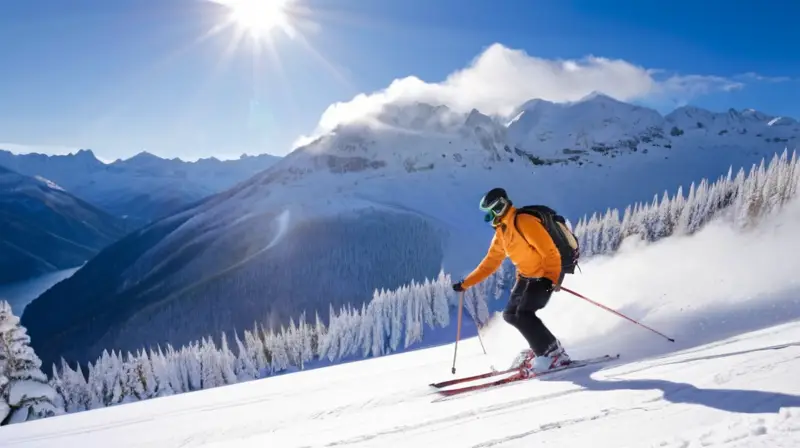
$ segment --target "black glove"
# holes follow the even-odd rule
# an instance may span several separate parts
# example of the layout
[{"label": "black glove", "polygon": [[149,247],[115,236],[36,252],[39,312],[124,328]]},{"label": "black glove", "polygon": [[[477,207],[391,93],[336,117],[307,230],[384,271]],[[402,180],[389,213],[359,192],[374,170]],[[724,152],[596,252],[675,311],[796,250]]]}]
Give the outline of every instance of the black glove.
[{"label": "black glove", "polygon": [[550,292],[554,291],[555,287],[553,281],[548,278],[544,277],[538,279],[538,282],[543,289],[544,290],[548,292]]},{"label": "black glove", "polygon": [[452,285],[453,290],[459,292],[464,291],[464,289],[462,283],[463,282],[457,282]]}]

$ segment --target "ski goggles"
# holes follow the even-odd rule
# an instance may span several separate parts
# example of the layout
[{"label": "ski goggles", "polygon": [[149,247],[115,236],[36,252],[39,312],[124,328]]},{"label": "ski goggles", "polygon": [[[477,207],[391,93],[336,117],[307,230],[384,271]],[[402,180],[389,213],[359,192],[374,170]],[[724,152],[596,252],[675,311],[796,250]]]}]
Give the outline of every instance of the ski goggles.
[{"label": "ski goggles", "polygon": [[480,210],[486,212],[484,219],[487,222],[491,222],[507,208],[508,202],[504,197],[500,197],[492,201],[487,203],[485,196],[481,201],[479,205]]}]

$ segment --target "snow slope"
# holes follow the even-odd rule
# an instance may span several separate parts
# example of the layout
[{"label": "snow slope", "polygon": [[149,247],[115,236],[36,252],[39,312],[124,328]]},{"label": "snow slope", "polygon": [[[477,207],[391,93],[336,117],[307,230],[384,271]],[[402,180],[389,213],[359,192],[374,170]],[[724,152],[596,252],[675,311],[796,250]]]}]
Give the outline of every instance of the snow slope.
[{"label": "snow slope", "polygon": [[[787,447],[800,445],[800,385],[795,379],[800,363],[800,324],[770,329],[688,351],[637,362],[621,361],[616,365],[594,366],[560,374],[547,380],[532,381],[437,403],[436,398],[425,386],[430,380],[449,377],[450,347],[445,347],[273,378],[267,380],[24,423],[0,428],[4,448],[33,448],[58,446],[105,447],[226,447],[279,446],[283,448],[448,446],[464,448],[554,446],[612,448],[657,446],[674,448],[703,447]],[[462,373],[485,368],[476,342],[462,346]]]},{"label": "snow slope", "polygon": [[[668,127],[657,140],[649,124],[658,123],[658,113],[595,95],[576,103],[549,107],[541,113],[543,123],[552,123],[554,134],[576,135],[590,131],[589,150],[558,158],[540,155],[538,143],[521,148],[510,143],[514,122],[507,127],[475,110],[463,115],[445,107],[421,103],[389,105],[374,117],[342,126],[290,154],[275,165],[232,188],[159,221],[115,245],[60,286],[37,299],[23,317],[44,360],[51,360],[47,350],[73,359],[94,360],[107,346],[133,351],[144,345],[168,342],[179,346],[209,334],[260,324],[274,327],[305,311],[309,317],[318,311],[326,321],[328,309],[349,303],[358,308],[378,288],[397,288],[413,279],[434,278],[442,268],[457,277],[471,270],[484,254],[491,234],[476,204],[488,189],[503,185],[517,204],[545,202],[576,222],[581,215],[651,199],[706,177],[710,179],[755,164],[785,149],[785,143],[755,141],[686,130],[679,136],[672,136]],[[63,312],[61,330],[41,324],[64,296],[81,296],[85,306]],[[88,333],[75,324],[101,308],[104,312],[95,329]],[[606,124],[621,121],[614,129],[629,129],[625,135],[605,134]],[[767,133],[772,127],[760,120],[747,129]],[[649,123],[642,135],[638,123]]]},{"label": "snow slope", "polygon": [[16,154],[0,149],[0,165],[31,176],[39,175],[54,181],[75,195],[104,209],[117,216],[123,217],[140,224],[171,213],[191,203],[228,188],[270,166],[281,158],[272,155],[242,156],[237,160],[222,161],[213,157],[192,162],[186,162],[177,158],[164,159],[144,151],[126,160],[119,159],[107,165],[97,159],[91,150],[82,150],[69,155]]},{"label": "snow slope", "polygon": [[[440,399],[428,389],[428,382],[451,378],[452,345],[443,346],[206,390],[19,424],[0,428],[2,446],[30,448],[56,446],[240,447],[251,446],[312,447],[433,446],[482,447],[577,446],[607,447],[796,446],[800,443],[800,382],[795,380],[800,361],[800,281],[788,255],[776,259],[775,254],[791,254],[800,249],[800,201],[749,232],[737,233],[724,223],[713,224],[688,238],[669,238],[645,247],[628,247],[616,256],[584,265],[585,275],[570,277],[567,285],[675,337],[674,344],[565,293],[558,293],[542,315],[576,358],[620,351],[623,357],[615,363],[587,367],[536,380],[450,399]],[[457,375],[466,375],[505,365],[523,340],[501,320],[496,320],[482,335],[489,356],[483,354],[476,338],[461,341],[458,352]]]}]

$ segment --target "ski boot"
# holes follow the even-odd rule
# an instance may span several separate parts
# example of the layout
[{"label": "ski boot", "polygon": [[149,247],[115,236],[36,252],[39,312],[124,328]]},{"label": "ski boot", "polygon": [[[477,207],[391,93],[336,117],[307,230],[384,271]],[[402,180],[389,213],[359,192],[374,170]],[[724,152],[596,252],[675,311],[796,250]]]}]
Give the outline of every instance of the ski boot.
[{"label": "ski boot", "polygon": [[510,366],[509,369],[520,369],[530,363],[533,358],[534,360],[535,354],[532,349],[528,348],[520,351],[518,355],[515,357]]},{"label": "ski boot", "polygon": [[544,355],[540,356],[532,356],[524,360],[521,369],[523,376],[527,378],[541,372],[570,364],[570,358],[558,340],[557,340],[549,346]]}]

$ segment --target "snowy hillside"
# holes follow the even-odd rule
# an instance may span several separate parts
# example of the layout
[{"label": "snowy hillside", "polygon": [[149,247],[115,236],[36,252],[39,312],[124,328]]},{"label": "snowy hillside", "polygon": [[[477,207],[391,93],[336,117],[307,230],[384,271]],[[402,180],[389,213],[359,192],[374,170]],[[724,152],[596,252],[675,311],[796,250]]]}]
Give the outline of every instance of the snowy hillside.
[{"label": "snowy hillside", "polygon": [[17,155],[0,149],[0,165],[31,176],[39,175],[54,181],[75,195],[102,208],[115,216],[124,217],[138,225],[169,214],[191,203],[228,188],[275,163],[279,158],[271,155],[243,156],[237,160],[222,161],[215,158],[201,159],[195,162],[185,162],[179,159],[164,159],[143,151],[132,158],[106,164],[97,159],[91,150],[81,150],[74,154],[64,155],[25,154]]},{"label": "snowy hillside", "polygon": [[[668,190],[672,196],[682,185],[686,195],[690,183],[747,168],[785,149],[771,142],[740,141],[717,135],[718,145],[707,145],[692,132],[674,138],[675,144],[617,153],[609,151],[570,155],[579,159],[541,164],[532,151],[509,145],[509,129],[476,111],[462,115],[443,107],[417,103],[388,107],[372,119],[342,127],[297,150],[266,171],[191,208],[163,219],[115,244],[67,280],[35,300],[23,315],[40,353],[48,362],[58,355],[92,361],[107,347],[133,351],[151,342],[182,345],[206,335],[260,325],[273,329],[302,313],[328,320],[329,308],[338,309],[345,303],[359,308],[379,288],[396,288],[413,280],[436,277],[440,269],[459,277],[481,260],[492,233],[476,206],[483,192],[503,185],[517,204],[545,202],[576,222],[582,215],[645,201]],[[608,108],[608,98],[598,95],[562,108],[574,119],[552,122],[578,131],[618,119],[617,103]],[[58,323],[46,316],[66,297],[80,297],[81,307],[60,310]],[[653,111],[633,107],[642,116],[625,121],[632,124],[654,119]],[[103,310],[92,329],[75,325]]]},{"label": "snowy hillside", "polygon": [[[793,446],[800,444],[800,385],[795,378],[800,365],[800,284],[790,255],[800,250],[800,202],[796,199],[778,213],[762,217],[757,226],[744,231],[727,219],[711,223],[691,236],[674,236],[649,245],[627,245],[612,257],[597,258],[583,265],[583,274],[569,277],[565,285],[676,338],[674,344],[565,292],[558,292],[541,315],[575,358],[618,352],[623,356],[616,362],[583,368],[460,397],[441,399],[427,385],[432,382],[452,378],[453,344],[178,395],[172,394],[189,382],[220,384],[228,374],[246,375],[247,357],[231,358],[228,351],[201,351],[202,358],[173,357],[169,366],[156,356],[147,389],[128,380],[112,393],[130,403],[2,427],[0,437],[8,448],[33,448],[57,445],[91,447],[124,443],[154,447],[230,447],[261,446],[302,447],[442,446],[467,447],[590,446],[594,447]],[[475,337],[458,343],[457,377],[504,367],[525,341],[499,317],[481,332],[486,355]],[[72,404],[89,398],[71,375],[63,384]],[[99,385],[103,374],[122,371],[111,357],[89,379]],[[230,369],[193,369],[202,360],[204,366],[229,365]],[[157,394],[161,396],[136,403],[135,394]],[[774,263],[756,263],[752,260],[770,260]]]},{"label": "snowy hillside", "polygon": [[[614,365],[586,367],[539,381],[535,380],[439,403],[426,386],[430,381],[449,377],[450,346],[312,371],[216,389],[2,427],[0,435],[8,448],[47,448],[55,445],[89,447],[126,446],[235,448],[257,446],[278,446],[285,448],[347,446],[357,448],[367,447],[444,446],[458,448],[564,446],[608,448],[637,447],[791,447],[800,445],[800,388],[795,375],[800,366],[800,325],[795,324],[744,335],[670,355],[636,361],[624,358]],[[461,373],[484,371],[488,365],[476,340],[461,345]]]},{"label": "snowy hillside", "polygon": [[59,185],[43,177],[34,178],[25,176],[0,166],[0,285],[28,279],[47,273],[78,266],[86,262],[102,249],[132,230],[124,220],[114,217],[66,192]]}]

